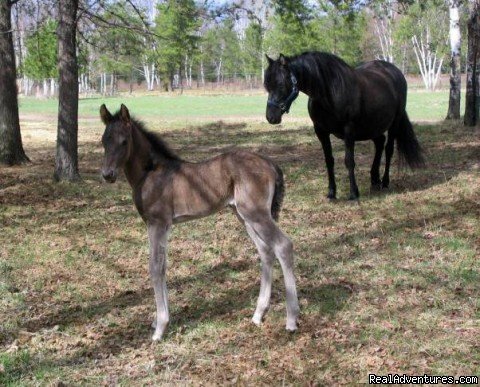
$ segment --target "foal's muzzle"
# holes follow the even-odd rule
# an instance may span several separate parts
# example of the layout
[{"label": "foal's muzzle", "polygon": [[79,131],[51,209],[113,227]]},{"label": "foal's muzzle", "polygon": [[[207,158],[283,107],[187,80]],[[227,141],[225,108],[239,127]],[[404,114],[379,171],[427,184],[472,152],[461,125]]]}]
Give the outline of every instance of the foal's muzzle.
[{"label": "foal's muzzle", "polygon": [[105,181],[110,183],[114,183],[116,181],[117,175],[115,171],[113,170],[109,170],[111,171],[102,171],[102,175]]}]

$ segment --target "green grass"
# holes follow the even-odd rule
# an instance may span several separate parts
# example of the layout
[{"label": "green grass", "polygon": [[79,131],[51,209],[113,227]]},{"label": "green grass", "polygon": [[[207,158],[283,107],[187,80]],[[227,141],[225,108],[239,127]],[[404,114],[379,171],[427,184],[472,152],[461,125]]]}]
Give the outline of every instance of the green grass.
[{"label": "green grass", "polygon": [[[343,142],[333,139],[339,200],[326,201],[327,182],[322,153],[304,109],[306,101],[301,99],[281,126],[269,126],[264,119],[265,96],[185,96],[105,99],[110,109],[125,101],[136,116],[143,119],[186,159],[201,160],[234,146],[256,150],[273,158],[285,172],[287,190],[279,225],[294,241],[296,259],[295,268],[301,307],[300,330],[291,336],[284,331],[285,315],[284,290],[280,269],[276,264],[271,308],[261,328],[250,323],[259,289],[259,267],[254,248],[240,224],[229,211],[175,226],[170,237],[168,279],[171,322],[164,340],[152,347],[150,325],[154,309],[153,294],[148,276],[148,251],[145,227],[132,205],[131,191],[123,176],[114,186],[100,182],[98,170],[102,160],[100,137],[103,130],[96,113],[102,100],[81,101],[80,140],[80,170],[83,182],[55,184],[51,179],[55,149],[55,101],[22,100],[22,135],[32,164],[0,169],[0,385],[83,385],[235,384],[306,384],[331,385],[367,382],[369,373],[472,375],[479,373],[479,350],[480,211],[479,130],[466,129],[459,123],[421,123],[414,126],[427,153],[428,168],[413,172],[393,167],[390,191],[370,191],[369,171],[374,149],[370,142],[356,145],[357,179],[362,199],[357,203],[347,202],[348,183],[343,161]],[[417,120],[434,121],[444,117],[447,94],[415,92],[410,95],[409,114]]]},{"label": "green grass", "polygon": [[[221,119],[225,117],[250,118],[264,116],[266,105],[266,94],[257,92],[252,94],[238,95],[188,95],[168,94],[134,97],[126,95],[113,98],[89,98],[80,100],[79,109],[80,116],[90,116],[97,117],[99,108],[102,103],[106,103],[107,107],[112,110],[118,109],[121,103],[125,103],[138,117],[145,117],[151,120],[173,120],[182,123],[189,122],[195,119]],[[437,121],[445,118],[448,107],[448,92],[444,91],[435,92],[413,91],[409,93],[407,110],[412,120]],[[30,98],[22,98],[20,102],[20,111],[24,114],[42,114],[55,115],[58,108],[57,100],[45,100]],[[298,118],[308,118],[307,103],[307,97],[302,93],[291,108],[290,116]]]}]

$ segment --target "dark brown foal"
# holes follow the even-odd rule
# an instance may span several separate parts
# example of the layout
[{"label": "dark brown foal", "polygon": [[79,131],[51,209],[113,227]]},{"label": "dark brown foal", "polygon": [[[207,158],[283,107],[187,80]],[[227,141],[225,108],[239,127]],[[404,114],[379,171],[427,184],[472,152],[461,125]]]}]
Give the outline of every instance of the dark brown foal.
[{"label": "dark brown foal", "polygon": [[101,118],[106,127],[102,140],[105,152],[102,174],[106,181],[114,183],[119,169],[123,169],[132,188],[135,206],[147,225],[150,245],[150,257],[149,268],[155,295],[156,311],[154,340],[160,340],[169,322],[166,281],[165,277],[166,265],[167,238],[172,224],[210,215],[227,206],[231,206],[243,224],[258,250],[262,264],[260,294],[252,321],[259,325],[269,306],[272,281],[272,265],[275,257],[279,260],[283,272],[286,289],[287,315],[286,330],[296,331],[299,310],[293,268],[293,248],[291,240],[279,229],[274,220],[279,214],[283,193],[283,176],[281,170],[271,161],[259,155],[244,151],[229,152],[199,163],[191,163],[182,160],[173,153],[159,137],[145,130],[139,122],[131,118],[128,109],[122,103],[120,111],[112,115],[103,104],[100,109]]}]

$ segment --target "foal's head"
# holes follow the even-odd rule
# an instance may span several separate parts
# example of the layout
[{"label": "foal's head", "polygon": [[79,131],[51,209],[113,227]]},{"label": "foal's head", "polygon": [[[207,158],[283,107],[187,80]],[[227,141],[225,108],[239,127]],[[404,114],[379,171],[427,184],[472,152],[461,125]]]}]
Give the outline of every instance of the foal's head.
[{"label": "foal's head", "polygon": [[114,115],[110,113],[104,104],[100,108],[100,114],[102,121],[106,126],[105,132],[102,137],[102,142],[105,151],[104,160],[102,168],[102,175],[106,181],[112,183],[116,181],[118,169],[124,166],[130,156],[132,144],[132,123],[129,112],[126,106],[122,104],[119,112]]},{"label": "foal's head", "polygon": [[270,124],[277,124],[281,123],[282,115],[288,112],[293,101],[295,100],[299,93],[296,79],[289,66],[289,59],[283,55],[281,53],[278,59],[274,60],[267,56],[267,59],[269,64],[264,75],[264,86],[268,93],[268,99],[266,113],[266,118]]}]

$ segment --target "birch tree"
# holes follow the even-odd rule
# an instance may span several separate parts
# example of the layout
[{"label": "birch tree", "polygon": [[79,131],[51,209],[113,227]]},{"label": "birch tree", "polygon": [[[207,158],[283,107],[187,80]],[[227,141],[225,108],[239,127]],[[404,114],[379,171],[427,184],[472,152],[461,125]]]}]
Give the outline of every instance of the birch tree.
[{"label": "birch tree", "polygon": [[[145,33],[144,40],[144,44],[147,48],[143,57],[143,74],[145,78],[146,82],[146,86],[148,91],[154,91],[154,83],[156,75],[157,70],[156,65],[154,58],[154,53],[156,50],[156,42],[149,36]],[[157,9],[158,0],[148,0],[147,11],[148,22],[151,27],[155,27],[155,20],[157,16],[158,7]]]},{"label": "birch tree", "polygon": [[431,91],[435,89],[442,67],[447,48],[447,34],[446,34],[448,22],[446,5],[444,1],[432,0],[428,0],[422,1],[418,0],[408,8],[405,15],[399,23],[399,27],[397,32],[401,38],[407,39],[411,42],[419,70],[426,89]]},{"label": "birch tree", "polygon": [[415,35],[412,38],[413,47],[417,62],[426,90],[434,91],[438,80],[444,59],[436,50],[432,50],[432,43],[431,30],[428,26],[425,31]]},{"label": "birch tree", "polygon": [[378,58],[394,64],[394,39],[393,32],[395,13],[395,8],[394,6],[395,0],[386,0],[379,2],[372,2],[371,7],[374,17],[374,27],[376,36],[377,36],[381,52]]},{"label": "birch tree", "polygon": [[446,119],[460,119],[461,79],[460,73],[461,71],[461,65],[460,61],[461,55],[461,43],[460,20],[460,16],[459,9],[461,0],[448,0],[449,10],[450,27],[449,31],[451,56],[450,63],[450,84],[449,105]]}]

